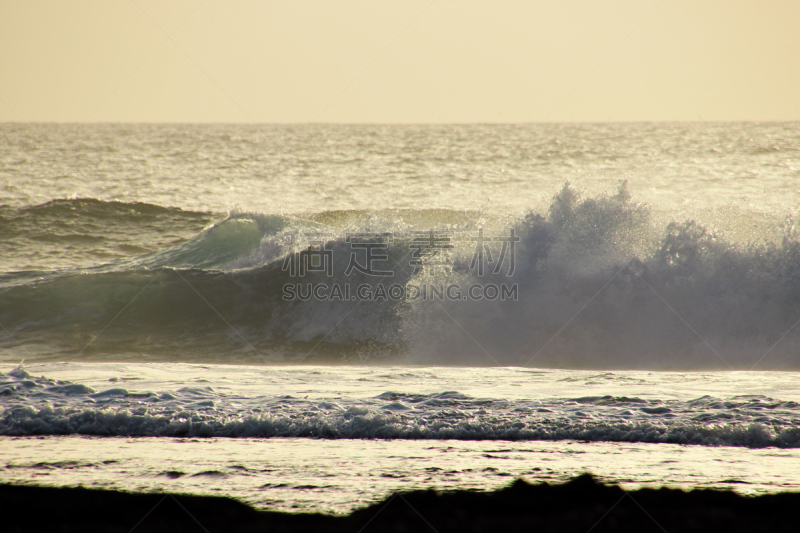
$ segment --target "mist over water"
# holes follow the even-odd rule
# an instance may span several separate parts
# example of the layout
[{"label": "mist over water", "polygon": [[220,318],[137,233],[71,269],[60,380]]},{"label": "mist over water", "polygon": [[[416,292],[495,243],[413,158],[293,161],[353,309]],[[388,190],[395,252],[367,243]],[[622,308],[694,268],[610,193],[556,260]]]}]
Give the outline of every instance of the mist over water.
[{"label": "mist over water", "polygon": [[[788,336],[800,316],[800,246],[795,218],[785,219],[782,237],[775,241],[736,243],[694,220],[674,221],[662,228],[652,222],[648,206],[633,201],[624,185],[617,194],[582,199],[575,190],[565,185],[544,215],[531,214],[517,224],[522,238],[516,280],[521,292],[517,302],[477,302],[472,308],[446,301],[447,317],[438,317],[436,334],[425,337],[423,344],[432,347],[429,357],[450,352],[450,362],[463,361],[465,353],[471,353],[473,360],[492,358],[499,364],[556,366],[570,368],[749,368],[761,363],[773,368],[796,368],[799,362],[798,336]],[[464,343],[462,327],[471,333]],[[428,325],[437,317],[424,317]]]}]

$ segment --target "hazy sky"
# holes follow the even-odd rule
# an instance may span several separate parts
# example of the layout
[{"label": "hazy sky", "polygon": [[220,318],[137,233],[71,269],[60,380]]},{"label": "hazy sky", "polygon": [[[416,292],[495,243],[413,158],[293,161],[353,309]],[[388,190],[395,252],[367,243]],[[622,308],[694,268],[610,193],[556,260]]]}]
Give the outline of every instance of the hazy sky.
[{"label": "hazy sky", "polygon": [[800,1],[796,0],[662,0],[474,0],[275,0],[271,1],[173,0],[0,0],[0,121],[271,122],[502,122],[670,120],[800,120]]}]

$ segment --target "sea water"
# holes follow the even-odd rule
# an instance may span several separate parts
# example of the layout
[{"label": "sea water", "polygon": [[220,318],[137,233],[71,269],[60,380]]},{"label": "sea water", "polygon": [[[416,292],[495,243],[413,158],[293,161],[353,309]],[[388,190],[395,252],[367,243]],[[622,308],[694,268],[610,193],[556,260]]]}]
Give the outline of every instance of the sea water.
[{"label": "sea water", "polygon": [[795,123],[770,124],[556,124],[508,126],[2,125],[0,150],[2,269],[0,276],[0,481],[233,495],[261,508],[345,511],[401,488],[494,488],[515,478],[559,480],[584,471],[627,485],[714,486],[748,492],[795,490],[800,445],[800,236],[797,225],[800,130]]}]

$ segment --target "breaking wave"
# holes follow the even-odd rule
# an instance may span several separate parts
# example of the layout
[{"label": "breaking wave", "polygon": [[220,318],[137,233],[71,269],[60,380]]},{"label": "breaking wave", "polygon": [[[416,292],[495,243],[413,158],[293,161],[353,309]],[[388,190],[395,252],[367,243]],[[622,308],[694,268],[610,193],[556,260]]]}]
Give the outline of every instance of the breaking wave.
[{"label": "breaking wave", "polygon": [[[400,361],[423,364],[548,366],[574,368],[799,368],[800,360],[800,239],[794,217],[788,217],[777,240],[739,244],[695,220],[675,221],[659,228],[646,205],[634,202],[623,185],[617,193],[586,198],[567,184],[553,199],[548,211],[513,220],[446,210],[361,212],[347,211],[291,216],[235,212],[208,227],[212,215],[137,204],[116,204],[114,209],[131,211],[131,221],[114,242],[142,233],[144,216],[153,235],[163,235],[155,251],[133,254],[94,266],[73,266],[51,271],[8,272],[1,276],[0,322],[8,329],[1,345],[7,360],[23,356],[59,359],[157,359],[175,361]],[[467,286],[514,286],[514,298],[401,298],[381,297],[378,287]],[[287,298],[286,285],[367,286],[371,298]],[[370,247],[383,259],[378,264],[393,275],[372,276],[352,268],[352,254]],[[95,211],[108,207],[94,200],[70,200],[37,207],[66,219],[76,209]],[[286,265],[309,260],[313,250],[329,251],[330,269],[309,271],[299,280]],[[118,214],[86,227],[87,215],[80,218],[85,238],[113,233]],[[446,236],[446,246],[421,254],[416,246],[424,231]],[[164,236],[178,222],[195,234],[166,246]],[[30,221],[15,223],[5,211],[2,231],[11,234]],[[495,239],[475,258],[481,234]],[[516,235],[513,269],[506,237]],[[353,248],[353,234],[362,234],[362,248]],[[492,259],[482,273],[476,263]]]}]

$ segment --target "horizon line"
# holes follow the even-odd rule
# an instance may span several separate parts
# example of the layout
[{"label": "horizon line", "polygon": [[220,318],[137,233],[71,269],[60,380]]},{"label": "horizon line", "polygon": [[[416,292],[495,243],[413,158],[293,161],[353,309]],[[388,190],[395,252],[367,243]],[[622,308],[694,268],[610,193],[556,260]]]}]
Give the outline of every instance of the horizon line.
[{"label": "horizon line", "polygon": [[303,126],[321,125],[326,126],[427,126],[508,125],[578,124],[732,124],[736,123],[767,124],[798,123],[800,119],[768,119],[764,120],[752,119],[708,120],[699,119],[686,120],[674,119],[672,120],[587,120],[496,122],[488,121],[422,122],[302,122],[277,121],[275,122],[231,121],[86,121],[14,120],[4,121],[0,120],[0,124],[11,124],[28,125],[32,124],[53,125],[190,125],[242,125]]}]

